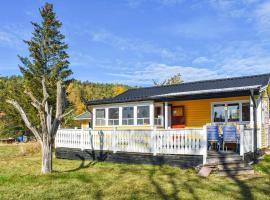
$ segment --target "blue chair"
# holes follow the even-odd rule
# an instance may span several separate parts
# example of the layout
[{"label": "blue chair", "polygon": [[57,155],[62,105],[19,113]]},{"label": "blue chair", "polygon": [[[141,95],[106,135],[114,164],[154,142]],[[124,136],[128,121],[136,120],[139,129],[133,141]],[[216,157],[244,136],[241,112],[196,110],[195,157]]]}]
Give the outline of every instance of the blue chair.
[{"label": "blue chair", "polygon": [[[224,126],[222,130],[223,130],[223,151],[226,144],[227,143],[235,143],[236,145],[236,150],[238,153],[238,149],[239,137],[238,139],[237,134],[236,127],[231,125],[228,125]],[[227,148],[226,149],[227,151]]]},{"label": "blue chair", "polygon": [[211,150],[212,148],[212,144],[217,144],[218,150],[219,152],[220,150],[220,144],[219,131],[218,126],[208,126],[207,129],[207,134],[208,146],[208,150]]}]

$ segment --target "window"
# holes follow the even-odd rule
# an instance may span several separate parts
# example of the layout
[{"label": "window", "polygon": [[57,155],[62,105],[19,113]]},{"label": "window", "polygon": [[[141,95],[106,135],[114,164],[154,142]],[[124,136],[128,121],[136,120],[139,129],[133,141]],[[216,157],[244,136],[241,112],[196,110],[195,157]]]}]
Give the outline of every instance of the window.
[{"label": "window", "polygon": [[163,120],[162,111],[162,107],[158,106],[159,107],[155,107],[154,114],[155,125],[162,125],[162,118]]},{"label": "window", "polygon": [[214,105],[213,108],[213,118],[214,122],[225,122],[225,104],[220,104],[218,105]]},{"label": "window", "polygon": [[140,125],[148,125],[150,124],[149,111],[150,113],[149,109],[149,106],[138,106],[137,109],[137,124]]},{"label": "window", "polygon": [[250,121],[250,103],[242,103],[242,121]]},{"label": "window", "polygon": [[213,122],[249,122],[250,120],[250,103],[248,102],[238,102],[234,103],[221,103],[213,105],[212,109],[213,117]]},{"label": "window", "polygon": [[111,125],[119,125],[119,108],[109,108],[109,117],[108,124]]},{"label": "window", "polygon": [[96,109],[96,126],[104,126],[106,124],[105,115],[105,109]]},{"label": "window", "polygon": [[134,108],[132,107],[123,107],[122,112],[122,125],[133,125],[134,123]]},{"label": "window", "polygon": [[239,122],[240,118],[240,110],[239,103],[235,103],[233,104],[228,104],[227,107],[227,118],[228,122]]}]

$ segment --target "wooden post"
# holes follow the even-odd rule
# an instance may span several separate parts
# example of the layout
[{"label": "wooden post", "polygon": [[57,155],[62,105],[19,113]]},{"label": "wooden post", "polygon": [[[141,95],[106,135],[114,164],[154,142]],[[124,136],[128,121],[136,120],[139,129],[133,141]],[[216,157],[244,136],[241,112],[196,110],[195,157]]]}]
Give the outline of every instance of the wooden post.
[{"label": "wooden post", "polygon": [[243,156],[243,160],[244,158],[244,125],[240,125],[240,156]]},{"label": "wooden post", "polygon": [[203,126],[203,135],[202,139],[203,137],[202,141],[203,139],[202,144],[203,158],[203,164],[206,164],[207,160],[207,126],[205,126],[207,125]]},{"label": "wooden post", "polygon": [[150,119],[150,126],[152,130],[154,127],[154,103],[151,103],[149,107],[149,111],[150,117],[149,115]]},{"label": "wooden post", "polygon": [[116,153],[117,151],[116,147],[117,137],[116,129],[114,126],[112,137],[113,142],[111,143],[113,143],[112,147],[113,153]]},{"label": "wooden post", "polygon": [[156,156],[157,152],[156,145],[157,147],[156,133],[156,129],[155,127],[152,131],[151,129],[151,150],[154,156]]},{"label": "wooden post", "polygon": [[168,115],[168,102],[165,102],[165,107],[164,105],[165,113],[165,120],[164,118],[165,123],[163,124],[165,124],[164,128],[167,129],[168,129],[168,118],[169,120]]},{"label": "wooden post", "polygon": [[251,98],[253,107],[253,152],[254,162],[258,161],[257,160],[257,107],[256,100],[254,94],[254,90],[252,89],[250,90],[251,94]]}]

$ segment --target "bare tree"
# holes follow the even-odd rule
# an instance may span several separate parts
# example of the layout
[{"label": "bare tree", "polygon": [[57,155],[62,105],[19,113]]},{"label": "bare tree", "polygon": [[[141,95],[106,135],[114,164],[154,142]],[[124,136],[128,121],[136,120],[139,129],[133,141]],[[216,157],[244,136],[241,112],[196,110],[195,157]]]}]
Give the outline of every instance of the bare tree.
[{"label": "bare tree", "polygon": [[[62,84],[62,80],[57,82],[56,103],[55,109],[54,107],[48,103],[49,94],[48,94],[45,82],[45,77],[42,80],[42,88],[43,98],[41,102],[34,96],[32,92],[26,90],[25,93],[31,99],[31,103],[34,108],[38,110],[39,119],[41,128],[34,127],[28,118],[24,110],[16,100],[12,99],[7,100],[7,104],[8,103],[14,106],[21,116],[24,122],[29,129],[34,135],[37,140],[41,144],[42,154],[42,166],[41,170],[42,174],[51,173],[52,171],[52,149],[57,131],[61,121],[65,116],[72,112],[71,110],[65,114],[65,101],[66,97],[65,90]],[[53,116],[53,110],[55,110],[55,116]]]},{"label": "bare tree", "polygon": [[153,80],[153,84],[156,86],[160,86],[169,85],[179,84],[183,83],[182,77],[180,73],[178,73],[169,78],[159,82],[155,80]]}]

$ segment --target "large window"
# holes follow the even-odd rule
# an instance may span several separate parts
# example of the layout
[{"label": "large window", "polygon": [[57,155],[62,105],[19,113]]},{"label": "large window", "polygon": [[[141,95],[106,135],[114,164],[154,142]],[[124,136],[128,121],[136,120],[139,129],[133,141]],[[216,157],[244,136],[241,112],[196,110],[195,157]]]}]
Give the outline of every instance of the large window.
[{"label": "large window", "polygon": [[96,126],[104,126],[106,124],[105,115],[105,109],[96,109]]},{"label": "large window", "polygon": [[250,120],[250,103],[248,102],[235,102],[231,103],[220,103],[214,104],[212,108],[212,112],[213,116],[212,115],[213,121],[214,122],[238,122],[249,122]]},{"label": "large window", "polygon": [[159,125],[158,126],[162,125],[163,116],[162,115],[162,107],[161,106],[157,106],[156,108],[155,106],[154,113],[154,121],[155,125]]},{"label": "large window", "polygon": [[250,121],[250,103],[246,102],[248,103],[242,103],[242,121]]},{"label": "large window", "polygon": [[109,117],[108,124],[111,125],[119,125],[119,108],[109,108]]},{"label": "large window", "polygon": [[150,113],[149,108],[149,106],[138,106],[137,109],[137,125],[149,125],[150,123],[150,119],[149,115],[150,117],[149,111]]},{"label": "large window", "polygon": [[240,110],[239,103],[235,103],[233,104],[228,104],[227,107],[227,116],[228,122],[239,122],[240,118]]},{"label": "large window", "polygon": [[133,125],[134,123],[134,108],[132,107],[123,107],[122,112],[122,125]]},{"label": "large window", "polygon": [[213,118],[214,122],[225,122],[225,104],[216,104],[218,105],[214,105],[213,108]]}]

